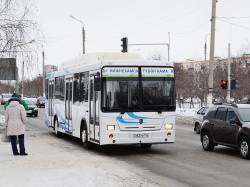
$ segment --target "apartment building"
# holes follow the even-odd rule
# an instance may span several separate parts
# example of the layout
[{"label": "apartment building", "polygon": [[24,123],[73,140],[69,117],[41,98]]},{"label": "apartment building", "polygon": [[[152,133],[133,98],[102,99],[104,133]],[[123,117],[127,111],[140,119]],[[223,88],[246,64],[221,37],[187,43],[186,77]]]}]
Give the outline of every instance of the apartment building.
[{"label": "apartment building", "polygon": [[[196,61],[189,59],[187,59],[186,62],[175,62],[175,65],[180,66],[185,69],[187,70],[191,70],[198,71],[206,67],[208,68],[209,66],[209,60],[205,61]],[[231,57],[230,60],[231,63],[235,63],[236,62],[241,63],[242,67],[245,68],[250,68],[250,54],[245,54],[240,57]],[[218,57],[215,57],[214,62],[214,68],[219,67],[223,67],[227,68],[228,60],[229,62],[228,58],[223,59]]]},{"label": "apartment building", "polygon": [[45,65],[45,73],[50,73],[51,72],[58,71],[58,66],[52,65]]}]

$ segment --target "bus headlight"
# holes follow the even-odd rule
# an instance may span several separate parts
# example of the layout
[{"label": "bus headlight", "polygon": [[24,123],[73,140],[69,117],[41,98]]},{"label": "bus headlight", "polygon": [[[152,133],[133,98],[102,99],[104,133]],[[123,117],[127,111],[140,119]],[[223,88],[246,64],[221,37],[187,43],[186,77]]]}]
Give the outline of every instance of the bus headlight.
[{"label": "bus headlight", "polygon": [[107,130],[115,130],[115,125],[107,125]]},{"label": "bus headlight", "polygon": [[167,123],[164,125],[166,130],[171,129],[173,128],[173,124],[171,123]]}]

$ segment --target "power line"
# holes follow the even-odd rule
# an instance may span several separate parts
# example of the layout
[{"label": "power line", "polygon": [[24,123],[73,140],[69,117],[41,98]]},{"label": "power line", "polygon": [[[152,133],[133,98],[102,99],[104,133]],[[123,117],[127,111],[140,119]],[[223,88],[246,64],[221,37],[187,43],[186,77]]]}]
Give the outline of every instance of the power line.
[{"label": "power line", "polygon": [[[164,12],[168,12],[169,9],[172,10],[176,7],[180,7],[179,6],[184,3],[181,2],[189,3],[186,0],[183,0],[179,1],[175,1],[175,3],[169,4],[167,6],[161,7],[159,10],[158,8],[140,16],[136,17],[132,17],[128,19],[121,21],[118,22],[101,28],[101,31],[107,30],[115,28],[117,28],[117,26],[123,26],[129,24],[131,24],[131,21],[133,21],[137,22],[144,19],[146,20],[153,15],[160,14],[158,13]],[[100,27],[98,27],[94,29],[89,29],[89,31],[92,31],[97,30],[98,33],[100,31]]]},{"label": "power line", "polygon": [[217,16],[216,18],[230,19],[243,19],[250,18],[250,16],[240,17],[219,17]]},{"label": "power line", "polygon": [[191,30],[185,32],[179,33],[172,33],[171,31],[171,34],[186,34],[194,31],[202,27],[208,23],[210,22],[208,21],[205,22]]},{"label": "power line", "polygon": [[233,25],[243,28],[248,29],[246,30],[250,30],[250,28],[236,24],[230,22],[217,18],[219,21],[225,22],[230,24]]},{"label": "power line", "polygon": [[[136,28],[134,27],[128,30],[123,30],[125,25],[124,22],[119,22],[119,24],[122,28],[123,32],[130,33],[128,34],[139,32],[140,30],[144,30],[146,28],[150,26],[151,27],[158,25],[160,25],[168,22],[173,21],[176,19],[183,17],[188,14],[193,13],[197,10],[201,10],[201,8],[200,4],[204,2],[200,1],[198,2],[200,3],[195,3],[196,7],[195,9],[194,6],[191,6],[190,3],[186,6],[183,7],[183,5],[185,3],[179,4],[182,5],[182,6],[178,6],[168,7],[168,9],[161,10],[167,12],[167,14],[163,16],[153,20],[147,20],[147,23],[140,23]],[[135,22],[139,23],[138,22],[143,19],[148,19],[149,15],[151,16],[149,13],[148,15],[143,17],[144,18],[137,19],[136,17]],[[117,27],[113,26],[115,27],[109,26],[111,27],[106,28],[106,30],[111,29],[117,29]],[[99,31],[103,33],[104,29],[103,28],[98,30]],[[166,11],[169,9],[175,12],[173,13],[169,12],[171,11]],[[114,37],[114,33],[113,33],[109,35],[111,36],[109,37]],[[178,7],[178,10],[173,8]],[[94,33],[92,32],[91,32],[90,35]],[[204,6],[201,7],[205,7],[205,4]],[[103,37],[103,34],[102,36],[99,37]],[[91,29],[89,30],[90,32],[91,30]],[[95,39],[97,39],[96,36]],[[128,22],[127,25],[129,24]],[[119,34],[120,36],[120,31]],[[88,29],[87,32],[88,33]]]}]

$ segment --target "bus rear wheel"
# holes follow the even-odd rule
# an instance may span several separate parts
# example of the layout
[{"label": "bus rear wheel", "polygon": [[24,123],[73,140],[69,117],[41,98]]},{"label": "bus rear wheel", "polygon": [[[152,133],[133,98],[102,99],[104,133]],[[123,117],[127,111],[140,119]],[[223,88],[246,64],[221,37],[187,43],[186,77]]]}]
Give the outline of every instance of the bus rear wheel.
[{"label": "bus rear wheel", "polygon": [[84,125],[84,126],[81,133],[81,140],[83,145],[85,149],[91,149],[92,147],[92,143],[88,141],[88,131],[86,125]]},{"label": "bus rear wheel", "polygon": [[60,137],[61,136],[61,132],[58,131],[58,129],[59,123],[57,119],[55,119],[54,126],[55,133],[57,137]]}]

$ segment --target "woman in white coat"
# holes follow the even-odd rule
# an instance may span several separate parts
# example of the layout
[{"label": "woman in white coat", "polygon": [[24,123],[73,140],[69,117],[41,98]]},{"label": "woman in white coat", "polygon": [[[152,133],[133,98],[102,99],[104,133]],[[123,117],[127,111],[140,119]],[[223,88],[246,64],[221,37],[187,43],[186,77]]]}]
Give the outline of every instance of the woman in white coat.
[{"label": "woman in white coat", "polygon": [[7,135],[11,137],[11,142],[12,150],[14,155],[19,155],[19,153],[17,147],[17,137],[18,135],[19,142],[20,156],[24,156],[29,155],[25,152],[24,139],[25,129],[25,125],[27,121],[26,113],[23,105],[21,104],[20,99],[13,94],[12,99],[6,109],[5,114],[5,123],[7,130]]}]

